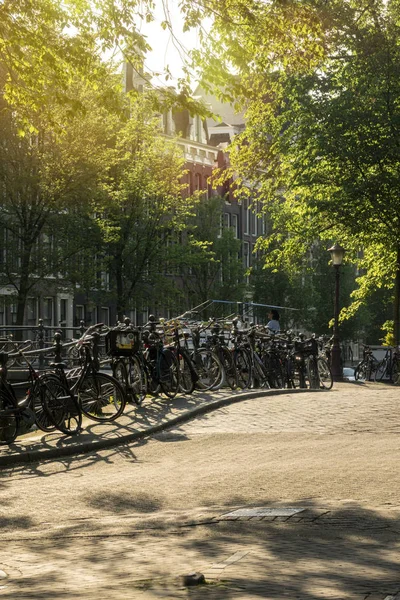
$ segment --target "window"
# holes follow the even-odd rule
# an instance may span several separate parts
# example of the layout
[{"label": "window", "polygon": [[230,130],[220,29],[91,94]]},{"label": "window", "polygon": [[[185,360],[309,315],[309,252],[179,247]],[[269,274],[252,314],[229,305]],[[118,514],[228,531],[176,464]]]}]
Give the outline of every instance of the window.
[{"label": "window", "polygon": [[54,301],[52,297],[47,297],[43,299],[43,320],[45,325],[52,325],[53,323],[54,305]]},{"label": "window", "polygon": [[248,199],[244,199],[243,204],[243,214],[244,234],[249,234],[249,212],[250,212],[248,208]]},{"label": "window", "polygon": [[36,323],[37,317],[37,299],[33,297],[31,297],[27,299],[27,317],[28,321],[32,321],[32,322]]},{"label": "window", "polygon": [[266,231],[266,218],[264,214],[261,214],[260,218],[258,220],[258,227],[259,235],[265,235]]},{"label": "window", "polygon": [[230,214],[228,213],[224,213],[223,218],[223,223],[224,227],[228,228],[230,225]]},{"label": "window", "polygon": [[219,216],[219,227],[218,238],[221,238],[222,234],[223,226],[223,216],[222,212]]},{"label": "window", "polygon": [[4,228],[0,226],[0,264],[3,265],[6,263],[6,249],[7,245],[6,238],[6,232]]},{"label": "window", "polygon": [[239,236],[238,225],[238,215],[236,214],[232,214],[231,217],[231,228],[233,229],[234,235],[234,236],[237,240]]},{"label": "window", "polygon": [[14,325],[16,324],[17,316],[17,305],[14,303],[12,303],[10,307],[11,317],[11,324]]},{"label": "window", "polygon": [[110,324],[109,313],[109,307],[101,307],[99,313],[100,311],[100,322],[106,324],[104,325],[108,325]]},{"label": "window", "polygon": [[202,177],[200,173],[196,173],[195,177],[196,183],[196,190],[198,191],[202,190]]},{"label": "window", "polygon": [[244,266],[247,268],[251,267],[250,266],[250,246],[249,242],[243,242],[243,248]]},{"label": "window", "polygon": [[201,143],[203,135],[202,137],[203,124],[201,119],[202,118],[197,115],[195,117],[195,139],[196,141]]},{"label": "window", "polygon": [[254,208],[251,212],[251,234],[254,236],[258,235],[257,234],[257,215]]},{"label": "window", "polygon": [[65,323],[67,322],[67,299],[63,299],[63,297],[60,301],[60,322]]},{"label": "window", "polygon": [[84,321],[85,319],[84,305],[76,305],[75,310],[75,321],[78,326],[80,323],[80,321]]}]

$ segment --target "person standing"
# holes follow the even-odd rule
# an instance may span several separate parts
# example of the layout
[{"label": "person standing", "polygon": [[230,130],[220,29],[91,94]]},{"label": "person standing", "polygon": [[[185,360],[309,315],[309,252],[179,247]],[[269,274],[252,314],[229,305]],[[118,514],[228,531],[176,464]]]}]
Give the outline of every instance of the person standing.
[{"label": "person standing", "polygon": [[268,314],[268,317],[269,321],[267,324],[267,328],[269,329],[274,333],[279,333],[280,331],[279,314],[277,310],[273,309],[271,309]]}]

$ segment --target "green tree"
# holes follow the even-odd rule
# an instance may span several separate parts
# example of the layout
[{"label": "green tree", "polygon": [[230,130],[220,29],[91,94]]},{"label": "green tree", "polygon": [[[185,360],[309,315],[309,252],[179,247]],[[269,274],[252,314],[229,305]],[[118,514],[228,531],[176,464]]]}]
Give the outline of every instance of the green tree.
[{"label": "green tree", "polygon": [[37,0],[30,2],[23,0],[6,0],[0,4],[0,63],[4,78],[4,94],[8,103],[19,109],[20,125],[32,127],[32,113],[42,113],[50,106],[48,117],[65,117],[66,112],[55,115],[51,109],[55,101],[67,109],[70,115],[84,108],[77,97],[72,92],[70,82],[78,78],[87,85],[99,90],[99,82],[107,83],[108,67],[98,59],[103,55],[123,50],[126,59],[136,66],[142,58],[138,55],[149,47],[140,31],[140,20],[151,20],[151,3],[139,3],[135,0],[121,0],[117,2],[104,2],[96,0],[70,0],[66,2],[59,0]]},{"label": "green tree", "polygon": [[328,240],[337,239],[348,249],[348,256],[364,270],[358,280],[359,288],[354,291],[352,307],[342,315],[353,315],[372,291],[380,288],[392,290],[394,297],[394,318],[396,337],[399,342],[400,260],[399,139],[399,85],[400,60],[399,45],[400,1],[334,0],[328,3],[321,0],[288,0],[284,2],[229,3],[222,12],[213,3],[205,5],[205,12],[215,9],[213,29],[210,38],[212,52],[207,48],[203,57],[196,55],[196,60],[204,66],[204,76],[210,84],[224,86],[222,96],[236,99],[238,105],[247,109],[247,130],[235,140],[230,153],[232,168],[240,175],[236,181],[239,193],[258,194],[271,216],[273,226],[270,236],[258,245],[265,250],[268,266],[285,268],[289,272],[301,267],[302,259],[316,239]]},{"label": "green tree", "polygon": [[184,172],[184,158],[177,144],[162,134],[159,117],[154,116],[153,105],[145,95],[131,100],[129,121],[118,132],[115,148],[116,159],[113,167],[109,172],[109,179],[104,188],[104,197],[98,208],[100,212],[99,224],[102,228],[104,237],[104,250],[111,277],[111,295],[117,306],[118,319],[122,319],[128,309],[141,306],[143,301],[164,297],[170,279],[167,275],[176,271],[175,259],[176,253],[175,246],[192,206],[192,200],[183,198],[184,187],[180,182]]},{"label": "green tree", "polygon": [[224,199],[218,196],[214,196],[208,199],[204,198],[198,204],[195,215],[188,222],[188,230],[187,243],[184,247],[185,257],[182,265],[183,273],[182,283],[192,307],[209,299],[215,299],[237,301],[242,301],[245,288],[245,270],[241,253],[241,243],[235,236],[233,229],[222,226]]},{"label": "green tree", "polygon": [[[0,280],[4,284],[11,285],[15,290],[17,309],[17,324],[22,325],[28,295],[46,278],[51,277],[53,287],[68,285],[74,279],[69,270],[74,257],[90,248],[93,256],[92,244],[100,239],[96,224],[90,217],[95,205],[96,198],[101,192],[105,173],[113,157],[109,144],[114,134],[115,121],[105,107],[92,94],[75,86],[74,92],[88,108],[84,116],[72,117],[63,131],[55,135],[51,123],[46,123],[43,115],[31,114],[32,122],[36,123],[35,132],[20,134],[18,119],[12,107],[3,102],[0,118],[2,137],[0,143],[0,181],[2,192],[0,211],[0,224],[3,248]],[[55,113],[63,109],[56,105],[53,109]]]}]

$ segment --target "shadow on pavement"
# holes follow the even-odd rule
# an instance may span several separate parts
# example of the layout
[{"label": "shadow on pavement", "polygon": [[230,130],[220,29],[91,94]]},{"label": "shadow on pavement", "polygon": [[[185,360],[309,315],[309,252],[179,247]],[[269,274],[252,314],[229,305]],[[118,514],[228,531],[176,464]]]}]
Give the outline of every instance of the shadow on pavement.
[{"label": "shadow on pavement", "polygon": [[[197,407],[208,404],[211,400],[219,397],[214,394],[205,393],[186,396],[180,395],[173,399],[165,398],[161,396],[155,398],[147,397],[142,406],[128,405],[119,421],[108,423],[100,423],[84,418],[82,431],[75,436],[66,436],[57,431],[46,433],[38,431],[21,436],[12,445],[2,447],[0,451],[0,457],[6,458],[16,456],[20,457],[22,461],[27,462],[37,460],[46,460],[46,452],[59,449],[61,450],[70,449],[70,454],[79,454],[79,447],[84,448],[84,452],[92,452],[89,445],[93,444],[93,452],[96,452],[96,444],[101,444],[105,440],[113,439],[117,442],[125,437],[142,431],[188,412]],[[49,458],[54,460],[54,455]],[[31,453],[33,458],[29,459]]]},{"label": "shadow on pavement", "polygon": [[[0,592],[2,598],[43,598],[55,600],[63,598],[140,598],[145,589],[145,598],[211,598],[215,599],[258,598],[317,600],[324,598],[367,598],[375,594],[397,594],[400,589],[399,548],[397,520],[352,503],[351,508],[323,514],[321,507],[313,506],[310,501],[292,503],[291,507],[308,508],[285,522],[264,520],[200,522],[183,525],[177,522],[141,531],[140,520],[132,521],[120,513],[132,508],[140,512],[157,512],[160,507],[157,501],[142,494],[119,496],[117,491],[105,496],[87,498],[93,509],[107,510],[114,519],[101,523],[94,520],[77,530],[75,525],[60,530],[54,529],[39,539],[29,539],[29,528],[26,539],[18,540],[16,548],[10,539],[7,543],[7,552],[12,554],[18,546],[21,563],[33,566],[25,570],[23,577],[13,576],[8,580],[8,587]],[[179,576],[194,571],[205,572],[209,585],[189,591],[177,583]],[[0,558],[0,570],[7,561],[4,552]],[[214,513],[217,518],[227,510],[222,508]],[[231,507],[240,500],[237,496],[231,498]],[[261,506],[269,506],[268,499]]]}]

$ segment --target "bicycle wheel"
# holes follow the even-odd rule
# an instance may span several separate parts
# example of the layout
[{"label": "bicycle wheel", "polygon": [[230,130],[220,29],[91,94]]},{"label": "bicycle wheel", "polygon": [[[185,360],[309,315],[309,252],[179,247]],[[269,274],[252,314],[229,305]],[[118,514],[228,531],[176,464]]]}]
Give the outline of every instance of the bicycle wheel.
[{"label": "bicycle wheel", "polygon": [[129,387],[132,392],[133,400],[137,405],[141,405],[146,396],[147,390],[147,375],[146,370],[140,360],[135,356],[130,358],[128,370],[128,377]]},{"label": "bicycle wheel", "polygon": [[395,359],[394,357],[392,364],[391,375],[391,380],[394,385],[399,385],[400,383],[400,375],[399,362],[396,357]]},{"label": "bicycle wheel", "polygon": [[118,380],[124,389],[127,394],[128,380],[128,372],[124,360],[118,360],[112,364],[112,369],[113,373],[113,377]]},{"label": "bicycle wheel", "polygon": [[254,353],[254,359],[252,373],[252,388],[269,388],[268,378],[268,374],[264,364],[260,358],[257,353]]},{"label": "bicycle wheel", "polygon": [[288,389],[295,389],[294,365],[294,361],[288,353],[283,360],[282,368],[283,384],[283,388]]},{"label": "bicycle wheel", "polygon": [[388,362],[386,359],[382,359],[384,360],[380,361],[375,370],[374,377],[374,381],[377,382],[381,382],[385,375],[387,371],[388,366]]},{"label": "bicycle wheel", "polygon": [[247,351],[243,348],[237,348],[234,353],[234,360],[237,374],[238,386],[242,389],[248,388],[251,383],[251,359]]},{"label": "bicycle wheel", "polygon": [[266,366],[268,374],[268,382],[270,387],[276,389],[280,389],[284,387],[284,380],[282,366],[281,362],[278,356],[271,354],[264,363],[264,366]]},{"label": "bicycle wheel", "polygon": [[177,358],[179,365],[179,387],[180,391],[184,394],[192,394],[195,388],[195,383],[193,380],[192,372],[193,370],[191,366],[189,358],[184,354],[178,350]]},{"label": "bicycle wheel", "polygon": [[356,367],[354,373],[354,377],[356,381],[363,379],[364,381],[366,378],[366,365],[365,361],[361,361]]},{"label": "bicycle wheel", "polygon": [[55,375],[48,374],[40,377],[38,381],[42,398],[42,403],[49,418],[58,430],[65,434],[70,435],[76,434],[81,430],[82,420],[82,414],[77,400],[66,385]]},{"label": "bicycle wheel", "polygon": [[331,389],[333,385],[333,377],[329,366],[326,360],[322,357],[318,357],[317,362],[317,366],[318,370],[320,387],[324,389]]},{"label": "bicycle wheel", "polygon": [[369,369],[368,378],[367,380],[370,381],[374,380],[375,376],[376,369],[378,368],[379,362],[378,360],[373,357],[369,360],[368,365],[367,369],[368,368]]},{"label": "bicycle wheel", "polygon": [[158,360],[158,374],[162,392],[169,398],[174,398],[179,390],[179,365],[176,357],[170,350],[161,350]]},{"label": "bicycle wheel", "polygon": [[18,435],[20,420],[18,413],[14,412],[14,407],[9,398],[5,397],[1,393],[0,398],[0,445],[9,445],[13,443]]},{"label": "bicycle wheel", "polygon": [[308,383],[308,387],[311,389],[320,389],[319,373],[316,358],[312,356],[308,356],[306,363],[306,375]]},{"label": "bicycle wheel", "polygon": [[16,365],[19,357],[15,354],[18,350],[18,345],[10,341],[4,341],[0,342],[0,352],[8,355],[8,359],[7,363],[9,369],[10,368]]},{"label": "bicycle wheel", "polygon": [[86,376],[84,380],[80,383],[78,393],[79,404],[84,414],[89,418],[95,421],[101,422],[114,420],[120,416],[125,408],[126,398],[123,388],[117,379],[107,374],[98,372],[94,372]]},{"label": "bicycle wheel", "polygon": [[192,354],[192,359],[200,379],[196,383],[196,388],[205,391],[212,389],[218,389],[221,387],[223,380],[223,367],[217,355],[212,351],[205,348],[201,348]]},{"label": "bicycle wheel", "polygon": [[35,420],[37,427],[41,430],[45,432],[49,432],[54,431],[56,427],[53,422],[48,413],[44,404],[42,390],[39,382],[46,376],[42,375],[35,383],[28,392],[30,399],[31,403],[30,404],[35,414]]},{"label": "bicycle wheel", "polygon": [[146,375],[147,389],[146,387],[147,393],[154,397],[156,397],[160,394],[161,390],[161,386],[157,379],[156,372],[156,368],[155,361],[146,359],[143,364]]},{"label": "bicycle wheel", "polygon": [[232,390],[236,389],[238,384],[238,379],[235,365],[232,353],[227,347],[223,346],[220,349],[220,359],[225,371],[226,382]]},{"label": "bicycle wheel", "polygon": [[307,371],[307,366],[305,359],[301,361],[295,361],[293,367],[293,377],[294,387],[297,388],[303,389],[307,388],[307,378],[308,380]]}]

